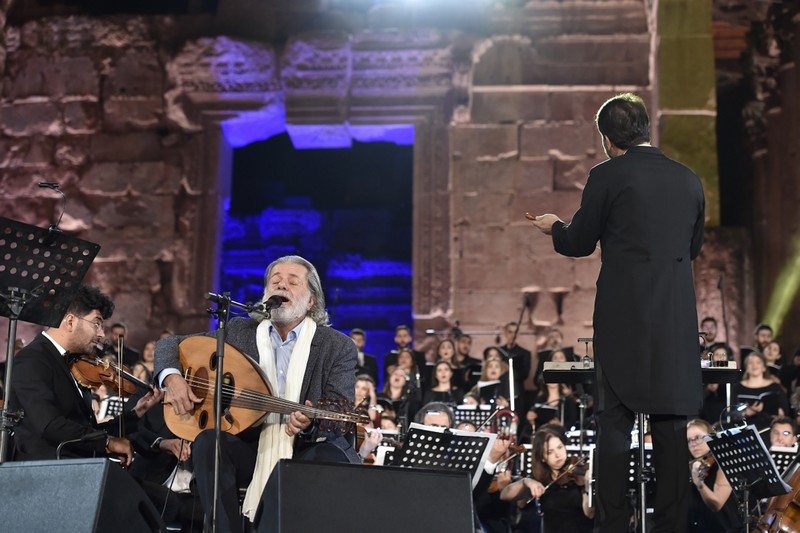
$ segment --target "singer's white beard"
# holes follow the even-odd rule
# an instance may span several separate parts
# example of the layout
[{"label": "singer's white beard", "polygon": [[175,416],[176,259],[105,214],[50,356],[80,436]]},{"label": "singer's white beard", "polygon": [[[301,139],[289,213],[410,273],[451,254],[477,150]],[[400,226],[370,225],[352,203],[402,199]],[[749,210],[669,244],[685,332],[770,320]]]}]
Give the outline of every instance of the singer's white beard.
[{"label": "singer's white beard", "polygon": [[[270,320],[275,324],[284,325],[292,324],[301,320],[305,317],[308,311],[308,303],[310,299],[310,292],[306,290],[302,294],[298,295],[295,299],[285,303],[278,308],[271,311],[271,316]],[[282,291],[276,291],[267,296],[277,295],[289,298],[289,294]]]}]

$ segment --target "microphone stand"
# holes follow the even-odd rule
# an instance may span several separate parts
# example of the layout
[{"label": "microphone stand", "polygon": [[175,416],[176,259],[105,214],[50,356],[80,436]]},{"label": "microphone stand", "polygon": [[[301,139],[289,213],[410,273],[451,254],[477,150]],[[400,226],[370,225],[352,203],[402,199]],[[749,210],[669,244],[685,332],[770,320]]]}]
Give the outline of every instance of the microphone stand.
[{"label": "microphone stand", "polygon": [[[251,313],[258,305],[243,304],[232,300],[229,291],[221,295],[210,293],[206,293],[206,299],[217,304],[216,309],[207,309],[208,313],[218,319],[218,328],[216,334],[216,365],[214,411],[215,439],[214,469],[212,507],[212,516],[211,533],[217,532],[220,465],[221,457],[221,430],[224,360],[225,344],[227,332],[227,323],[232,305]],[[261,311],[269,318],[270,310]]]}]

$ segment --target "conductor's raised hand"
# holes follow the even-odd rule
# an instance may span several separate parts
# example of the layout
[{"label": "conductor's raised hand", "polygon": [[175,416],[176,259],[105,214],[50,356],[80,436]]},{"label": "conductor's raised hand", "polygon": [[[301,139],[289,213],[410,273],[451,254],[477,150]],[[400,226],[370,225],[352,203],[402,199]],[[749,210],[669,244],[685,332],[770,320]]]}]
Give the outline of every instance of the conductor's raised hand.
[{"label": "conductor's raised hand", "polygon": [[[311,425],[312,420],[300,411],[295,411],[291,413],[286,424],[285,431],[288,436],[294,436],[306,429]],[[307,400],[304,405],[311,406],[314,404]]]},{"label": "conductor's raised hand", "polygon": [[550,235],[552,232],[552,227],[554,223],[561,220],[556,215],[550,214],[535,215],[530,213],[526,213],[526,218],[531,221],[532,221],[534,226],[546,235]]},{"label": "conductor's raised hand", "polygon": [[164,380],[165,396],[163,401],[172,405],[175,414],[180,415],[184,414],[194,409],[196,403],[202,403],[202,399],[196,397],[183,376],[178,374],[170,374]]}]

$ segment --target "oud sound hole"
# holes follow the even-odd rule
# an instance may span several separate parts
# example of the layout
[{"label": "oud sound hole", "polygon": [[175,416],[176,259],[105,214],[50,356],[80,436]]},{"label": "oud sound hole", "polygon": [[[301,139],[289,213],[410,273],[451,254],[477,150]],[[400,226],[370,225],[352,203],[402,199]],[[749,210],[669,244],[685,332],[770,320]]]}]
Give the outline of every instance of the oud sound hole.
[{"label": "oud sound hole", "polygon": [[208,367],[209,365],[210,370],[215,371],[217,368],[217,352],[213,352],[210,357]]},{"label": "oud sound hole", "polygon": [[200,367],[189,381],[193,393],[199,398],[205,400],[208,392],[209,385],[209,378],[208,369]]},{"label": "oud sound hole", "polygon": [[206,428],[208,424],[208,420],[209,416],[207,411],[203,410],[198,418],[198,424],[200,428],[204,429]]}]

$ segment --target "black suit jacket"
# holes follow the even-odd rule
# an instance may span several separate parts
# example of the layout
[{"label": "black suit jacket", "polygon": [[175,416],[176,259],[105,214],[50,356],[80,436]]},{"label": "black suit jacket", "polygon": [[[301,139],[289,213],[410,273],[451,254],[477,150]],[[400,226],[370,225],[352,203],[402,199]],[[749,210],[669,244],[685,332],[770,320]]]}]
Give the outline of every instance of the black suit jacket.
[{"label": "black suit jacket", "polygon": [[[64,359],[50,340],[40,333],[31,343],[20,351],[14,360],[10,405],[12,410],[22,409],[24,414],[15,431],[16,460],[55,459],[57,446],[64,441],[80,438],[98,429],[93,411],[79,390]],[[99,438],[92,441],[64,446],[62,456],[86,456],[96,452],[103,455],[106,439]]]},{"label": "black suit jacket", "polygon": [[704,231],[704,194],[699,178],[688,168],[664,156],[658,148],[637,145],[622,155],[603,162],[591,170],[578,210],[569,224],[556,222],[551,231],[556,252],[574,257],[591,255],[600,242],[602,263],[598,279],[594,313],[594,347],[597,361],[616,394],[628,408],[642,413],[687,415],[698,413],[702,403],[701,373],[697,353],[697,314],[691,262],[700,253]]},{"label": "black suit jacket", "polygon": [[363,366],[359,365],[356,366],[356,375],[365,374],[371,376],[375,382],[377,387],[378,379],[378,366],[376,358],[372,355],[364,353],[364,362]]}]

